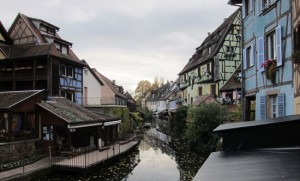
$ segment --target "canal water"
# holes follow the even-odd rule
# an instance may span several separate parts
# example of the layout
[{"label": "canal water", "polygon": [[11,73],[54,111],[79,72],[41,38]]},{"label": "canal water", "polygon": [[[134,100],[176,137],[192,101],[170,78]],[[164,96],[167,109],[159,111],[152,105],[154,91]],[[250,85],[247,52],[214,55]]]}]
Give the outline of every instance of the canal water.
[{"label": "canal water", "polygon": [[171,137],[160,132],[153,128],[148,130],[138,147],[116,162],[103,168],[100,168],[89,174],[84,176],[85,175],[70,173],[57,173],[40,178],[37,180],[76,180],[84,181],[88,180],[93,181],[99,180],[102,181],[191,181],[201,166],[204,160],[205,159],[188,149],[186,145],[177,141],[172,140]]}]

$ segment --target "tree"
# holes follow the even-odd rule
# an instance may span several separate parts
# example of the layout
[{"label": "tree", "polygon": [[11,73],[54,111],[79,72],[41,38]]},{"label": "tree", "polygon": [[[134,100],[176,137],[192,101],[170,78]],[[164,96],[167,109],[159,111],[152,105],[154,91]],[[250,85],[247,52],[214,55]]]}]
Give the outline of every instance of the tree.
[{"label": "tree", "polygon": [[135,90],[135,98],[138,99],[145,95],[148,91],[149,93],[149,91],[151,87],[151,83],[147,80],[141,80],[138,84],[137,88]]},{"label": "tree", "polygon": [[165,78],[156,76],[154,79],[153,83],[152,83],[150,91],[151,90],[155,90],[162,86],[164,83],[164,79]]},{"label": "tree", "polygon": [[215,151],[219,137],[218,135],[212,132],[217,126],[224,122],[227,122],[229,118],[228,115],[228,111],[224,108],[217,104],[213,103],[211,104],[203,104],[199,106],[195,107],[191,107],[188,112],[187,120],[189,123],[186,131],[185,136],[189,145],[195,150],[203,154],[208,154],[213,151]]}]

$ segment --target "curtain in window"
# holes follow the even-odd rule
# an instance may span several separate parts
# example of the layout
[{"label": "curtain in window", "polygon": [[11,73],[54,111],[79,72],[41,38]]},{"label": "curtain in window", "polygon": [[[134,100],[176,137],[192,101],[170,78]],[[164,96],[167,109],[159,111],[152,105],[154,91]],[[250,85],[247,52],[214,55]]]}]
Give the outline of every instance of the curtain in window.
[{"label": "curtain in window", "polygon": [[13,132],[19,132],[21,130],[22,122],[22,118],[21,113],[16,113],[13,115],[13,119],[12,128]]}]

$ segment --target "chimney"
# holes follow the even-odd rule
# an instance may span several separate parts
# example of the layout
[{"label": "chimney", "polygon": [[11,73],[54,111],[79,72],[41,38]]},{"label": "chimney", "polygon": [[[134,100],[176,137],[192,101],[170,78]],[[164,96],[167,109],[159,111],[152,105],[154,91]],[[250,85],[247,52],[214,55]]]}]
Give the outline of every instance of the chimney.
[{"label": "chimney", "polygon": [[209,37],[211,33],[210,32],[206,33],[208,34]]},{"label": "chimney", "polygon": [[115,80],[112,80],[112,84],[115,85]]}]

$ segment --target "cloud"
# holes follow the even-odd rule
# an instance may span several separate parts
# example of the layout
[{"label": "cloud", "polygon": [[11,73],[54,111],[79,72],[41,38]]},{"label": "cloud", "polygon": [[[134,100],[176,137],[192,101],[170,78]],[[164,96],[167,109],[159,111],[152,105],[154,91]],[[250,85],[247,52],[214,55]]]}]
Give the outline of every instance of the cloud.
[{"label": "cloud", "polygon": [[9,0],[2,11],[2,22],[7,29],[11,25],[18,12],[23,13],[31,17],[42,19],[61,28],[59,32],[61,37],[73,43],[73,49],[80,59],[84,59],[90,64],[109,78],[115,80],[123,86],[125,90],[134,90],[140,80],[148,80],[152,82],[155,76],[161,76],[168,80],[175,80],[178,74],[207,35],[207,32],[213,32],[223,21],[223,19],[227,17],[237,9],[228,5],[226,0],[188,0],[146,0],[88,0],[84,1],[74,0],[46,0],[42,2],[37,0]]}]

